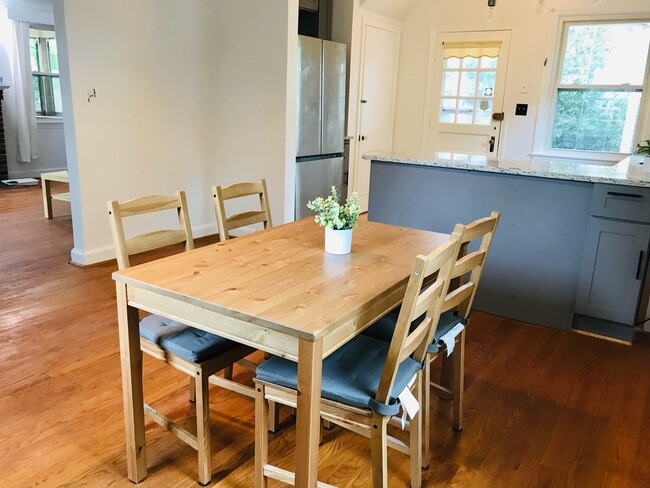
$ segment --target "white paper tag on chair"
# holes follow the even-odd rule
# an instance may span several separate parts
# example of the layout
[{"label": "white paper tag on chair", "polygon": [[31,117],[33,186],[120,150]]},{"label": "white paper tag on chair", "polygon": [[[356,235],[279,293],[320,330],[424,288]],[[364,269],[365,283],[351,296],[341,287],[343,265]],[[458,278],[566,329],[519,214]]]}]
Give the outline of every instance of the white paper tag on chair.
[{"label": "white paper tag on chair", "polygon": [[402,430],[404,430],[406,425],[406,415],[410,420],[416,415],[420,408],[418,401],[412,393],[410,387],[415,380],[415,376],[409,383],[405,389],[398,395],[398,397],[402,406],[403,412],[402,419],[401,417]]},{"label": "white paper tag on chair", "polygon": [[439,339],[445,344],[447,352],[447,358],[451,355],[454,349],[455,345],[455,338],[462,332],[465,327],[462,323],[458,323]]}]

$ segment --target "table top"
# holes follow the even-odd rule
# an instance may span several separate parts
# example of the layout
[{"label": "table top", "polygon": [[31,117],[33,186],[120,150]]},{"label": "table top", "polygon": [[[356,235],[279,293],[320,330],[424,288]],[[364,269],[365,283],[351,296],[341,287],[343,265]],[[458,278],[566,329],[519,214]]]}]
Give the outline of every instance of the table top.
[{"label": "table top", "polygon": [[363,159],[401,164],[427,166],[483,172],[496,173],[552,179],[642,187],[650,187],[650,172],[643,163],[644,159],[642,155],[631,155],[616,163],[600,161],[568,160],[539,157],[531,158],[524,160],[514,160],[502,159],[495,161],[488,160],[485,155],[474,155],[455,153],[424,153],[379,152],[363,154]]},{"label": "table top", "polygon": [[309,217],[298,221],[150,262],[112,273],[116,281],[191,303],[204,308],[294,336],[316,339],[362,313],[376,300],[405,287],[415,256],[429,253],[448,240],[450,235],[369,222],[363,217],[353,232],[352,251],[349,255],[332,255],[324,252],[324,230]]}]

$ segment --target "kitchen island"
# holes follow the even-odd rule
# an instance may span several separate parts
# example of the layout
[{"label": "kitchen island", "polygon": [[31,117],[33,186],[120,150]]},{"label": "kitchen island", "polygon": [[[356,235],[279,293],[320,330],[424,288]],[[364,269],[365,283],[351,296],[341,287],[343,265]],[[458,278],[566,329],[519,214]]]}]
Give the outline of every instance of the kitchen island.
[{"label": "kitchen island", "polygon": [[457,155],[425,155],[379,153],[363,155],[372,161],[368,220],[449,233],[457,222],[467,223],[498,209],[502,215],[475,302],[476,309],[535,324],[566,330],[574,329],[610,337],[627,342],[632,340],[636,324],[644,320],[646,295],[644,286],[650,237],[650,174],[643,171],[637,156],[631,156],[616,164],[594,164],[550,160],[489,162],[480,157]]}]

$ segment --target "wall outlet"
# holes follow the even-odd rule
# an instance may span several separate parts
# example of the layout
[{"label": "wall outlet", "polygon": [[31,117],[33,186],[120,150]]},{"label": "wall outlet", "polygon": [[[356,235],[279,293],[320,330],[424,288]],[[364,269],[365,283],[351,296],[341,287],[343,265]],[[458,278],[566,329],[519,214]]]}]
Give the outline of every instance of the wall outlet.
[{"label": "wall outlet", "polygon": [[515,113],[516,116],[527,116],[528,104],[516,104],[516,108]]}]

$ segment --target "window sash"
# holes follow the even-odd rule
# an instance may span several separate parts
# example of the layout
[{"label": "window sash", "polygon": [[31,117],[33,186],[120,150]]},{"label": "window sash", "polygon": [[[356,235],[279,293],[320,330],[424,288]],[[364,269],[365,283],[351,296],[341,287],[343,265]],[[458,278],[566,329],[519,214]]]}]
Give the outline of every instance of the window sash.
[{"label": "window sash", "polygon": [[[558,152],[564,152],[568,151],[586,154],[607,154],[607,152],[584,149],[569,150],[562,148],[553,148],[553,136],[556,120],[557,105],[560,92],[568,90],[579,91],[587,91],[594,90],[601,91],[641,93],[641,105],[634,126],[636,137],[641,133],[643,122],[643,113],[647,112],[648,102],[648,72],[650,72],[650,48],[646,60],[646,69],[643,84],[635,85],[627,83],[611,85],[595,84],[564,84],[560,83],[566,55],[569,31],[572,26],[579,25],[633,24],[640,23],[648,23],[650,19],[631,18],[614,20],[599,19],[581,20],[563,20],[561,26],[561,41],[559,45],[558,61],[554,75],[551,109],[549,115],[549,126],[546,132],[546,142],[545,147],[547,151]],[[629,154],[618,152],[614,154]]]},{"label": "window sash", "polygon": [[41,30],[37,32],[43,37],[30,37],[37,40],[37,49],[38,63],[39,71],[32,71],[32,78],[39,80],[38,86],[40,98],[41,110],[36,110],[37,115],[46,116],[61,116],[62,112],[56,110],[56,106],[53,82],[54,78],[59,79],[59,73],[54,73],[51,71],[50,60],[47,43],[48,39],[55,39],[53,31],[48,31]]}]

